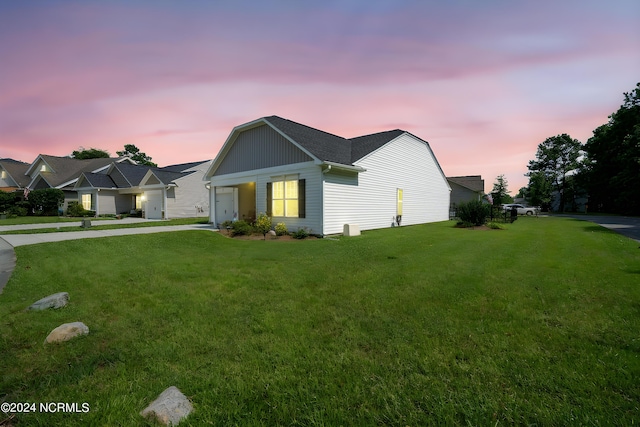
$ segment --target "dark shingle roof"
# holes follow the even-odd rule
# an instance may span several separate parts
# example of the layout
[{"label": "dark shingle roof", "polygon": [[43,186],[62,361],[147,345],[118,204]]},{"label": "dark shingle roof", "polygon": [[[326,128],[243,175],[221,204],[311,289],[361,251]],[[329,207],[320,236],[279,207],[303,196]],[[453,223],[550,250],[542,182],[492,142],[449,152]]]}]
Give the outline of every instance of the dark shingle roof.
[{"label": "dark shingle roof", "polygon": [[84,173],[83,175],[92,187],[97,188],[116,188],[118,187],[109,175],[98,173]]},{"label": "dark shingle roof", "polygon": [[189,175],[195,172],[174,172],[156,169],[154,169],[153,172],[156,177],[165,185],[170,183],[182,177]]},{"label": "dark shingle roof", "polygon": [[320,160],[344,164],[351,164],[351,146],[348,139],[322,131],[276,116],[264,117],[264,119],[278,129]]},{"label": "dark shingle roof", "polygon": [[209,160],[205,160],[203,161],[186,163],[174,165],[171,165],[164,167],[159,168],[159,170],[171,172],[184,172],[184,171],[192,168],[203,163],[209,162]]},{"label": "dark shingle roof", "polygon": [[482,180],[480,175],[475,176],[466,176],[446,177],[449,181],[467,188],[473,191],[480,192],[484,192],[484,180]]},{"label": "dark shingle roof", "polygon": [[348,139],[316,129],[276,116],[270,116],[263,119],[278,129],[297,143],[318,159],[329,162],[350,165],[406,132],[399,129]]},{"label": "dark shingle roof", "polygon": [[128,181],[128,185],[124,182],[121,182],[116,178],[117,174],[113,174],[117,184],[118,184],[118,187],[124,188],[130,186],[138,186],[143,178],[149,169],[157,170],[157,168],[142,165],[124,164],[116,164],[115,167],[124,177]]},{"label": "dark shingle roof", "polygon": [[[78,178],[82,172],[92,172],[108,165],[116,159],[112,158],[102,158],[81,160],[68,157],[61,157],[45,155],[38,156],[47,163],[51,168],[52,172],[40,173],[51,187],[57,187],[63,184],[74,180]],[[30,167],[34,166],[35,162]]]},{"label": "dark shingle roof", "polygon": [[406,132],[396,128],[396,130],[386,131],[354,138],[350,138],[351,146],[351,161],[352,163],[360,159],[376,150],[392,140]]},{"label": "dark shingle roof", "polygon": [[25,175],[26,171],[29,169],[30,164],[12,159],[4,158],[0,160],[0,165],[17,184],[21,189],[27,186],[31,180],[29,176]]}]

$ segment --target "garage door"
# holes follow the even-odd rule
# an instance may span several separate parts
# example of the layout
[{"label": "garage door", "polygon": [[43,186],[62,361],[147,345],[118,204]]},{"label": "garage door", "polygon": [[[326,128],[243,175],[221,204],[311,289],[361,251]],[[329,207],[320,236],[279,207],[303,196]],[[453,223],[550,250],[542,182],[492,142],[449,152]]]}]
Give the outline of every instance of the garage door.
[{"label": "garage door", "polygon": [[161,190],[156,191],[149,191],[145,193],[147,199],[145,213],[145,218],[150,219],[162,219],[162,203],[163,199]]}]

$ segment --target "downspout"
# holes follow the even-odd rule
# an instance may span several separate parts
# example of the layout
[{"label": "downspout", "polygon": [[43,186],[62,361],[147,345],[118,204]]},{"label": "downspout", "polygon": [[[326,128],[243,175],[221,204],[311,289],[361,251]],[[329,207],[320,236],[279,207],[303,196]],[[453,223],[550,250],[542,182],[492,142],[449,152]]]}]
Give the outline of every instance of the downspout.
[{"label": "downspout", "polygon": [[98,187],[96,194],[96,210],[95,217],[97,218],[99,215],[99,198],[100,200],[99,194],[100,190]]}]

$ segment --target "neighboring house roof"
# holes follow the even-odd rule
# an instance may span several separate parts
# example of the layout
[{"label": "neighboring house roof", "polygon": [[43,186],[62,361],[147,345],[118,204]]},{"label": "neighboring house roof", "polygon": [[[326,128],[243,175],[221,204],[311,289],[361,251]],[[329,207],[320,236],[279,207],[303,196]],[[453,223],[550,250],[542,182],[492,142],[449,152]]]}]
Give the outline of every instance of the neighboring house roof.
[{"label": "neighboring house roof", "polygon": [[466,188],[473,191],[478,192],[484,193],[484,181],[479,174],[472,176],[466,176],[446,177],[451,182],[457,184]]},{"label": "neighboring house roof", "polygon": [[[376,133],[349,139],[326,132],[277,116],[269,116],[235,127],[223,146],[218,155],[205,175],[206,178],[212,176],[220,165],[227,151],[241,132],[265,124],[269,125],[317,161],[332,164],[344,165],[353,168],[354,163],[398,137],[408,132],[398,129]],[[412,135],[424,143],[428,146],[427,142]]]},{"label": "neighboring house roof", "polygon": [[[146,174],[148,170],[156,168],[144,165],[128,164],[113,164],[111,168],[107,171],[107,174],[111,175],[119,188],[124,188],[138,186]],[[115,169],[120,172],[121,176],[112,172]]]},{"label": "neighboring house roof", "polygon": [[27,186],[31,180],[29,176],[26,175],[26,171],[29,169],[30,164],[12,159],[4,158],[0,160],[0,168],[4,170],[8,174],[12,181],[16,183],[18,188],[23,188]]},{"label": "neighboring house roof", "polygon": [[138,165],[126,163],[112,163],[105,173],[82,173],[82,178],[78,180],[76,188],[86,187],[85,183],[94,188],[118,188],[116,189],[139,187],[147,184],[148,176],[154,175],[158,180],[160,184],[167,185],[185,176],[192,174],[195,170],[185,171],[193,168],[200,164],[209,162],[208,160],[203,162],[194,162],[160,168],[143,165]]},{"label": "neighboring house roof", "polygon": [[[196,171],[186,172],[176,172],[166,171],[157,169],[153,169],[149,171],[148,170],[147,175],[153,174],[159,180],[162,185],[168,185],[173,183],[177,180],[183,177],[191,174]],[[148,178],[143,181],[146,182]]]},{"label": "neighboring house roof", "polygon": [[[51,188],[59,188],[74,184],[83,172],[91,172],[95,173],[105,169],[115,162],[121,162],[130,161],[127,157],[113,158],[108,158],[86,159],[81,160],[68,157],[60,157],[40,154],[32,163],[25,173],[31,177],[29,188],[37,181],[39,176],[43,178]],[[45,164],[46,170],[42,171],[38,168]]]},{"label": "neighboring house roof", "polygon": [[159,170],[173,172],[183,172],[196,167],[197,166],[208,162],[211,160],[205,160],[203,161],[193,162],[174,165],[170,165],[165,167],[158,168]]},{"label": "neighboring house roof", "polygon": [[90,186],[96,188],[117,188],[117,186],[113,180],[109,175],[98,173],[83,173],[81,178],[79,178],[77,186],[79,186],[84,178]]}]

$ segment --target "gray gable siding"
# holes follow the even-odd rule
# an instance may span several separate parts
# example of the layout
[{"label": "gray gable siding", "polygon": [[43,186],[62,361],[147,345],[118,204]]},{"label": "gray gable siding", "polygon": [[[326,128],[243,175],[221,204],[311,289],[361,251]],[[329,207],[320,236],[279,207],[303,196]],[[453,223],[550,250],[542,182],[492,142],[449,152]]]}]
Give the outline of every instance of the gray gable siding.
[{"label": "gray gable siding", "polygon": [[267,125],[263,125],[241,132],[238,136],[214,174],[216,176],[291,164],[313,161],[313,159],[277,132]]}]

